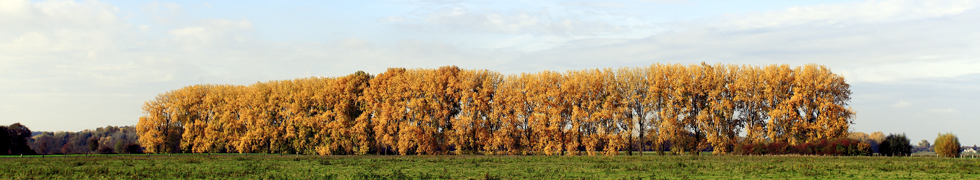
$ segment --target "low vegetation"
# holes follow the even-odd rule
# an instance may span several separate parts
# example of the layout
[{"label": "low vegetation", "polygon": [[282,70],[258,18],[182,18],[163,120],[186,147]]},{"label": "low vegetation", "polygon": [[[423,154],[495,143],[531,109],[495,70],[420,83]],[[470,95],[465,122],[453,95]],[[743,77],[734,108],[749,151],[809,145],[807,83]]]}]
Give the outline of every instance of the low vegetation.
[{"label": "low vegetation", "polygon": [[854,139],[840,138],[841,139],[824,140],[813,143],[806,143],[794,146],[787,143],[771,142],[773,143],[763,143],[745,144],[736,149],[736,154],[751,155],[780,155],[785,154],[808,155],[830,155],[843,156],[872,155],[871,145]]},{"label": "low vegetation", "polygon": [[50,179],[103,178],[140,179],[163,178],[216,179],[234,178],[255,179],[518,179],[664,179],[688,178],[697,179],[780,179],[785,178],[856,179],[980,179],[980,160],[967,158],[836,156],[591,156],[469,156],[465,155],[447,156],[357,156],[235,155],[138,155],[48,156],[44,158],[33,156],[29,158],[8,157],[0,159],[0,177],[16,179]]}]

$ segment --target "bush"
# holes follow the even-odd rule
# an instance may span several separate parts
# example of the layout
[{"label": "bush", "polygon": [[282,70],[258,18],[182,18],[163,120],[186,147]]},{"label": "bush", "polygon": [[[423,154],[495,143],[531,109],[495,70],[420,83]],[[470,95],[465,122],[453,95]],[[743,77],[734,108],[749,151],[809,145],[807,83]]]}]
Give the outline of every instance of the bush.
[{"label": "bush", "polygon": [[124,141],[120,140],[118,140],[113,149],[117,152],[115,153],[126,153],[125,150],[126,143]]},{"label": "bush", "polygon": [[945,134],[940,134],[934,142],[934,148],[937,155],[941,157],[959,157],[961,149],[959,140],[956,136],[951,133],[947,133]]},{"label": "bush", "polygon": [[100,146],[97,150],[98,153],[101,154],[111,154],[115,153],[113,148],[108,146]]},{"label": "bush", "polygon": [[142,154],[143,152],[143,151],[139,144],[134,143],[130,143],[126,145],[124,149],[124,153],[137,154]]},{"label": "bush", "polygon": [[813,143],[806,143],[794,146],[781,142],[745,144],[743,144],[737,148],[735,154],[750,155],[772,155],[789,154],[812,155],[870,155],[872,151],[870,144],[853,139],[841,138],[842,139],[823,140]]},{"label": "bush", "polygon": [[909,140],[905,134],[889,134],[886,138],[880,145],[879,149],[881,154],[885,156],[906,156],[910,155],[912,147]]}]

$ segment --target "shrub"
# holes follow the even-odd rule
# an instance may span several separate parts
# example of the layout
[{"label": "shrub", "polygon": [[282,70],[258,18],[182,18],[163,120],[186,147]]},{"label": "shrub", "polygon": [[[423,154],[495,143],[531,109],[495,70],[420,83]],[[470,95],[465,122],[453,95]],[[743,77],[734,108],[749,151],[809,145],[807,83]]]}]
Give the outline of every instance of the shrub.
[{"label": "shrub", "polygon": [[142,147],[139,146],[141,145],[134,143],[130,143],[126,145],[124,149],[124,153],[139,154],[143,153]]},{"label": "shrub", "polygon": [[856,148],[857,148],[855,153],[858,153],[863,155],[870,156],[872,153],[871,144],[870,144],[866,142],[859,142],[859,143]]},{"label": "shrub", "polygon": [[762,143],[744,144],[739,147],[734,154],[751,155],[770,155],[789,154],[812,155],[870,155],[872,151],[870,144],[852,139],[842,138],[840,139],[823,140],[813,143],[806,143],[793,146],[783,142]]},{"label": "shrub", "polygon": [[959,157],[961,149],[959,140],[956,136],[951,133],[947,133],[945,134],[940,134],[934,142],[934,148],[937,155],[941,157]]},{"label": "shrub", "polygon": [[115,153],[125,153],[125,147],[126,143],[124,141],[120,140],[118,140],[113,149],[117,152]]},{"label": "shrub", "polygon": [[97,149],[97,153],[102,154],[112,154],[114,153],[114,149],[112,147],[106,146],[101,146]]},{"label": "shrub", "polygon": [[905,134],[889,134],[886,138],[880,145],[879,149],[882,155],[889,156],[906,156],[910,155],[912,147],[909,140]]}]

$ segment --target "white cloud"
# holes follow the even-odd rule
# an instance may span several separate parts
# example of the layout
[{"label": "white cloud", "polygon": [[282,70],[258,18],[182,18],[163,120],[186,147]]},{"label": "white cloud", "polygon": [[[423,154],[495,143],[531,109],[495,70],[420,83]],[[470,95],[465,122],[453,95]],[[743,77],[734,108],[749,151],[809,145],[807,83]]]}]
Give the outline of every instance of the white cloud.
[{"label": "white cloud", "polygon": [[157,23],[170,24],[177,23],[180,19],[183,14],[183,7],[178,4],[174,3],[162,2],[154,1],[144,5],[142,9],[144,13],[145,13],[154,19]]},{"label": "white cloud", "polygon": [[82,50],[95,51],[101,51],[106,47],[112,45],[116,37],[126,35],[119,31],[129,25],[122,22],[116,15],[118,10],[110,5],[94,1],[90,3],[77,3],[70,1],[46,1],[33,4],[28,1],[12,0],[4,0],[0,3],[3,7],[0,11],[0,24],[4,24],[4,28],[0,28],[0,53],[15,56],[44,53]]},{"label": "white cloud", "polygon": [[900,101],[896,103],[891,105],[893,107],[900,108],[904,108],[911,107],[912,105],[911,103],[903,100],[900,100]]},{"label": "white cloud", "polygon": [[624,3],[614,2],[607,2],[585,1],[566,1],[568,2],[563,2],[559,4],[570,6],[589,8],[622,8],[628,5]]},{"label": "white cloud", "polygon": [[957,57],[937,57],[942,60],[935,60],[925,59],[917,61],[884,64],[866,67],[859,67],[849,71],[848,75],[852,81],[865,82],[893,82],[912,79],[945,78],[949,78],[972,74],[980,73],[980,57],[971,57],[970,59],[952,60],[947,59],[961,59]]},{"label": "white cloud", "polygon": [[405,21],[407,20],[403,17],[399,16],[389,16],[387,17],[383,18],[379,21],[381,22],[384,23],[400,23]]},{"label": "white cloud", "polygon": [[[811,63],[826,65],[836,72],[841,73],[852,83],[871,82],[897,82],[914,79],[947,78],[980,73],[980,34],[975,30],[980,28],[980,11],[970,2],[954,1],[943,3],[931,1],[872,1],[858,4],[825,5],[776,11],[765,15],[729,15],[719,21],[670,23],[680,28],[640,39],[624,38],[598,38],[570,41],[554,48],[533,53],[522,61],[539,60],[550,62],[572,64],[576,67],[639,65],[655,62],[675,62],[684,63],[715,62],[745,64],[781,64],[800,65]],[[843,24],[825,23],[828,21],[847,22]],[[717,24],[734,24],[730,26],[717,26]],[[849,15],[836,15],[837,12],[844,13]],[[772,26],[765,22],[775,22]]]},{"label": "white cloud", "polygon": [[[193,83],[203,83],[201,79],[211,79],[217,81],[236,78],[221,78],[221,72],[243,72],[236,68],[221,71],[226,67],[233,66],[237,60],[249,61],[239,55],[230,55],[222,53],[240,54],[263,49],[230,45],[250,42],[248,33],[252,27],[252,23],[245,19],[237,20],[215,19],[202,20],[193,25],[176,28],[163,33],[151,31],[150,25],[135,26],[125,21],[117,7],[98,1],[51,1],[35,2],[11,0],[0,0],[0,64],[0,84],[5,84],[0,90],[0,107],[14,106],[18,108],[0,108],[0,113],[8,114],[3,120],[44,118],[41,124],[31,123],[32,128],[74,130],[96,123],[119,125],[131,124],[138,115],[141,102],[159,93]],[[43,107],[42,103],[73,104],[69,106],[57,106],[64,109],[59,113],[49,113],[43,117],[31,117],[31,114],[40,114],[51,109]],[[270,80],[243,73],[241,78]],[[170,12],[179,6],[159,5]],[[58,119],[70,119],[76,123],[54,122]],[[168,29],[167,25],[153,24],[156,29]],[[242,52],[225,51],[225,49],[235,49]],[[110,113],[104,109],[117,109]]]},{"label": "white cloud", "polygon": [[167,35],[174,37],[177,42],[187,50],[198,50],[203,47],[224,43],[241,43],[251,38],[243,36],[241,34],[252,29],[252,23],[246,19],[236,21],[221,19],[204,20],[199,25],[186,27],[170,30]]},{"label": "white cloud", "polygon": [[679,3],[688,2],[688,0],[634,0],[637,1],[646,2],[663,3]]},{"label": "white cloud", "polygon": [[955,109],[951,108],[947,108],[945,109],[931,109],[927,110],[927,112],[934,113],[940,113],[945,114],[958,113],[959,111]]},{"label": "white cloud", "polygon": [[567,36],[572,35],[583,35],[592,36],[610,33],[620,33],[630,31],[632,27],[623,25],[617,25],[602,21],[587,21],[572,17],[559,17],[553,16],[547,11],[533,11],[519,10],[502,12],[493,10],[476,10],[461,6],[442,8],[416,16],[405,17],[401,16],[391,16],[384,18],[382,22],[396,23],[403,26],[421,28],[436,27],[436,30],[457,33],[477,33],[555,35]]},{"label": "white cloud", "polygon": [[761,13],[737,14],[722,17],[722,22],[714,24],[721,27],[745,29],[754,28],[764,28],[807,24],[836,25],[879,23],[924,19],[959,14],[977,7],[980,2],[968,0],[932,1],[916,0],[885,0],[881,1],[870,1],[799,7],[794,7],[786,9]]},{"label": "white cloud", "polygon": [[[183,13],[183,8],[179,5],[180,4],[163,2],[163,3],[157,1],[153,1],[144,5],[143,10],[152,13],[169,13],[174,14]],[[207,5],[207,2],[203,4]]]}]

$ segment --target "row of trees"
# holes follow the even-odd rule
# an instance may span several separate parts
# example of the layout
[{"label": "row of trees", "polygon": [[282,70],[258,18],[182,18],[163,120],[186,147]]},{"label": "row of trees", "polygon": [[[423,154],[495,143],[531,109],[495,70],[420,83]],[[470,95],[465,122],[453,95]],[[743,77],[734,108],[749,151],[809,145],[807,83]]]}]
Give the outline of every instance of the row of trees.
[{"label": "row of trees", "polygon": [[[861,132],[855,132],[849,133],[848,138],[869,144],[872,152],[887,156],[908,156],[914,151],[910,141],[905,134],[893,134],[885,135],[881,131],[868,134]],[[923,142],[919,142],[920,146],[924,144],[928,149],[929,143],[924,139]]]},{"label": "row of trees", "polygon": [[[874,151],[884,156],[908,156],[917,151],[930,151],[934,148],[936,155],[943,157],[959,157],[963,149],[971,147],[961,145],[957,137],[951,133],[945,133],[941,134],[934,140],[935,144],[931,146],[928,140],[922,140],[915,146],[913,146],[905,134],[890,134],[887,136],[880,132],[874,132],[869,135],[861,132],[854,132],[849,134],[849,139],[856,140],[870,145],[876,148]],[[972,148],[976,148],[975,144]]]},{"label": "row of trees", "polygon": [[819,64],[792,68],[787,65],[764,66],[655,64],[647,67],[577,70],[562,72],[548,71],[507,75],[487,70],[465,70],[453,66],[430,69],[391,68],[376,76],[361,72],[334,78],[317,77],[260,83],[245,86],[227,85],[194,85],[164,93],[145,103],[137,128],[140,143],[150,152],[252,152],[320,154],[472,154],[615,154],[620,151],[651,150],[696,151],[709,148],[719,153],[730,153],[738,143],[781,142],[792,145],[846,137],[854,112],[847,107],[851,93],[845,79]]},{"label": "row of trees", "polygon": [[871,145],[868,143],[853,139],[843,138],[836,138],[838,139],[823,140],[811,143],[805,143],[793,146],[782,142],[756,143],[745,144],[735,150],[735,154],[750,155],[781,155],[786,154],[809,155],[833,155],[844,156],[871,155],[872,153]]},{"label": "row of trees", "polygon": [[41,154],[64,154],[87,153],[141,153],[141,147],[137,144],[138,137],[134,126],[108,126],[96,128],[95,130],[89,129],[77,132],[68,132],[64,131],[56,132],[39,132],[31,138],[30,147]]}]

